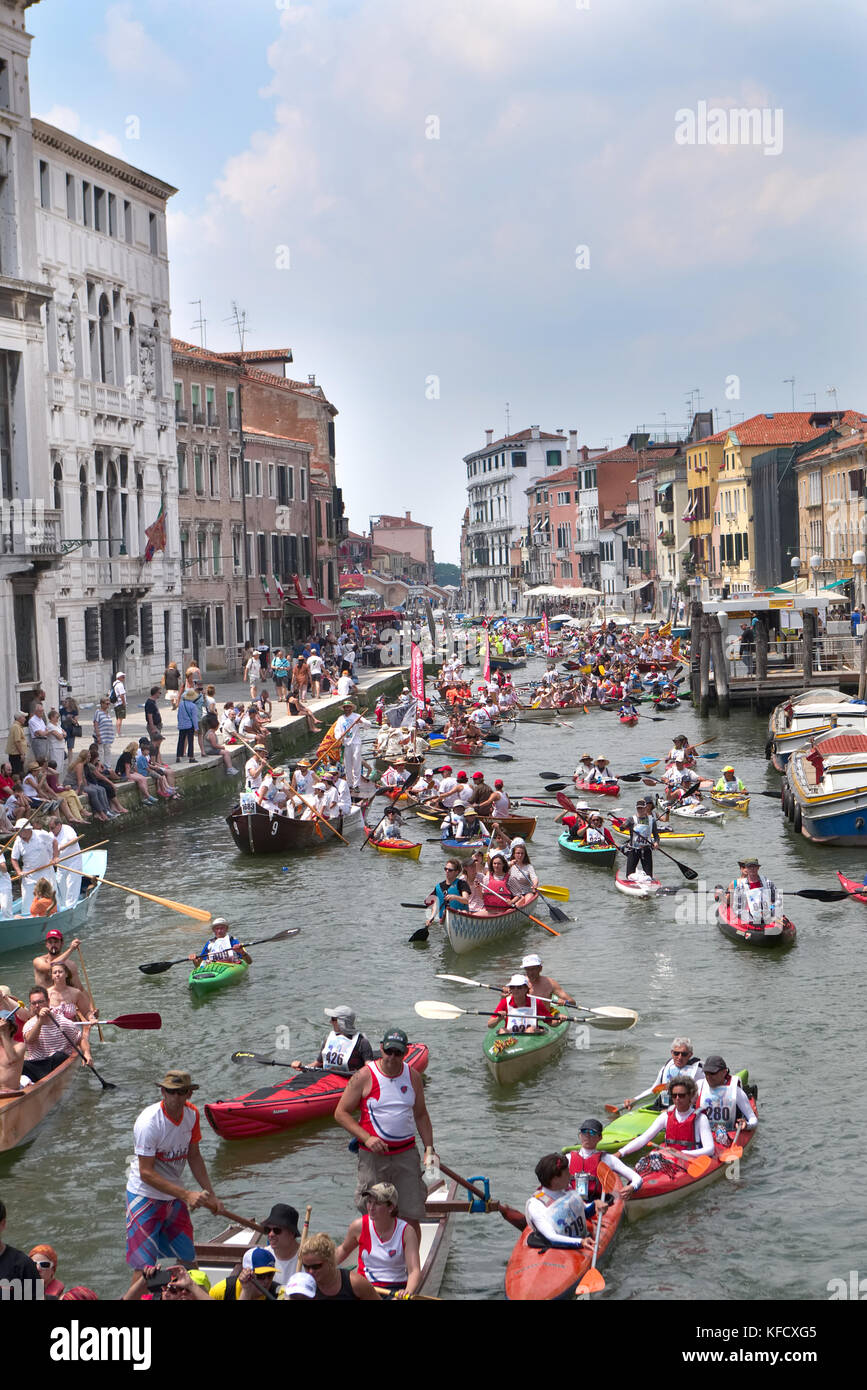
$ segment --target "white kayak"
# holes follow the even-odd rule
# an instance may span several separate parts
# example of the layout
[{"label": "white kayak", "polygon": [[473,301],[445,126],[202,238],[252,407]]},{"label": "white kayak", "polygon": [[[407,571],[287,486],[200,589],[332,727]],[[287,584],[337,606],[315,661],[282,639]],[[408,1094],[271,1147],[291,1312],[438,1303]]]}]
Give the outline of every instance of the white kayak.
[{"label": "white kayak", "polygon": [[673,807],[669,815],[694,821],[724,821],[725,817],[724,812],[699,805],[692,807]]},{"label": "white kayak", "polygon": [[640,871],[635,876],[627,877],[618,869],[615,873],[615,887],[628,896],[643,898],[656,896],[662,887],[661,882],[648,876]]}]

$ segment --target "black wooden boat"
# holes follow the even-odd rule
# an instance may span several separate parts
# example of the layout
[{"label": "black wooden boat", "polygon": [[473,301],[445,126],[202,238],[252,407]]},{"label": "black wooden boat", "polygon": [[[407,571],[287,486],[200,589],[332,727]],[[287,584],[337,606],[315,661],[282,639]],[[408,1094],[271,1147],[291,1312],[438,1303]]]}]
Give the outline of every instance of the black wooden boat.
[{"label": "black wooden boat", "polygon": [[283,854],[301,852],[341,842],[327,827],[332,824],[337,832],[345,838],[349,832],[361,824],[361,811],[356,807],[348,816],[339,816],[327,824],[322,820],[299,820],[276,814],[272,816],[264,811],[243,812],[238,805],[225,817],[237,848],[244,853],[254,855],[279,853]]}]

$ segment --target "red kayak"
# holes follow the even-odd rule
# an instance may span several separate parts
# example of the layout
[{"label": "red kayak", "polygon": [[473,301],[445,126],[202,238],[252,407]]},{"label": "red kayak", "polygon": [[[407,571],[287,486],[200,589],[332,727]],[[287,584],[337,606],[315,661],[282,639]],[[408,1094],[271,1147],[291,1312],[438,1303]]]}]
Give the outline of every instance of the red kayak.
[{"label": "red kayak", "polygon": [[837,871],[837,875],[842,888],[852,895],[854,899],[863,903],[867,903],[867,885],[846,878],[841,872]]},{"label": "red kayak", "polygon": [[[222,1137],[228,1139],[241,1139],[277,1133],[304,1123],[332,1115],[349,1080],[348,1076],[327,1072],[308,1072],[296,1072],[280,1083],[264,1086],[231,1100],[219,1101],[204,1106],[205,1116],[212,1128]],[[429,1054],[426,1044],[412,1043],[406,1055],[407,1064],[422,1073],[427,1065]]]},{"label": "red kayak", "polygon": [[[665,1166],[659,1170],[643,1173],[642,1187],[632,1195],[627,1203],[627,1219],[632,1222],[668,1206],[690,1192],[702,1190],[723,1176],[728,1162],[724,1157],[728,1146],[715,1142],[713,1158],[688,1161],[677,1151],[665,1147],[651,1148],[650,1152],[659,1155]],[[756,1131],[742,1128],[737,1137],[737,1144],[745,1151]],[[757,1113],[756,1099],[750,1094],[751,1108]],[[730,1142],[735,1132],[729,1131]]]},{"label": "red kayak", "polygon": [[610,795],[617,796],[620,792],[620,786],[616,781],[612,781],[605,783],[598,782],[590,784],[584,781],[575,781],[576,789],[583,792],[594,794]]},{"label": "red kayak", "polygon": [[785,915],[775,923],[759,925],[738,918],[732,909],[721,900],[717,904],[717,919],[720,929],[729,939],[752,945],[763,946],[786,945],[793,944],[796,939],[796,927]]},{"label": "red kayak", "polygon": [[639,715],[621,715],[619,721],[622,724],[632,726],[636,724],[639,719]]}]

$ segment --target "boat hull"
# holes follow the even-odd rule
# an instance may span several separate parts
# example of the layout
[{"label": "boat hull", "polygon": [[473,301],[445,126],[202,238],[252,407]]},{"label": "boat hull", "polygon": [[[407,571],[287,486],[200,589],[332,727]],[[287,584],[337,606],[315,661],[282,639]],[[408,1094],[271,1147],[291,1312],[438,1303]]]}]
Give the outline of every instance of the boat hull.
[{"label": "boat hull", "polygon": [[[580,1249],[547,1245],[537,1247],[529,1243],[533,1230],[528,1226],[516,1242],[509,1259],[505,1277],[505,1293],[508,1301],[559,1301],[573,1298],[578,1284],[591,1267],[593,1258],[593,1243],[587,1243]],[[614,1203],[602,1209],[597,1265],[601,1265],[608,1253],[623,1219],[625,1209],[630,1203],[622,1201],[622,1186],[616,1193]],[[595,1241],[595,1225],[597,1217],[593,1217],[588,1224],[591,1241]]]},{"label": "boat hull", "polygon": [[836,872],[842,888],[853,895],[853,899],[863,903],[867,903],[867,885],[848,879],[839,871]]},{"label": "boat hull", "polygon": [[741,794],[711,791],[710,796],[711,802],[716,806],[745,813],[749,812],[750,795],[746,793]]},{"label": "boat hull", "polygon": [[[700,847],[705,837],[704,831],[688,832],[680,832],[660,831],[659,836],[660,845],[664,848],[668,847],[672,849],[692,849]],[[625,841],[629,840],[629,832],[620,829],[615,823],[612,827],[612,833],[617,839]]]},{"label": "boat hull", "polygon": [[[222,1100],[204,1105],[204,1113],[208,1122],[220,1137],[231,1140],[257,1137],[281,1132],[305,1123],[332,1115],[348,1082],[348,1077],[324,1071],[316,1075],[301,1071],[274,1085],[267,1085],[229,1100]],[[411,1043],[405,1060],[415,1071],[424,1072],[428,1062],[428,1049],[425,1044]]]},{"label": "boat hull", "polygon": [[620,795],[620,785],[616,782],[612,781],[607,783],[590,783],[582,781],[575,781],[576,790],[588,794],[616,796]]},{"label": "boat hull", "polygon": [[74,1054],[42,1080],[27,1087],[19,1094],[5,1099],[0,1098],[0,1153],[13,1150],[26,1141],[35,1129],[60,1100],[66,1090],[70,1087],[82,1064],[78,1056]]},{"label": "boat hull", "polygon": [[385,855],[410,859],[414,861],[418,861],[421,851],[421,844],[408,841],[396,840],[375,841],[368,836],[368,842],[376,852]]},{"label": "boat hull", "polygon": [[629,879],[618,871],[615,875],[615,887],[626,896],[637,898],[647,898],[656,896],[662,886],[660,881],[653,879],[635,881]]},{"label": "boat hull", "polygon": [[189,973],[188,984],[194,996],[200,997],[207,996],[231,984],[238,983],[245,975],[249,967],[246,962],[214,961],[198,965]]},{"label": "boat hull", "polygon": [[483,1049],[488,1070],[498,1084],[512,1084],[532,1074],[548,1061],[552,1060],[566,1043],[570,1020],[565,1020],[540,1034],[498,1034],[496,1027],[488,1030],[483,1043]]},{"label": "boat hull", "polygon": [[562,852],[569,857],[586,864],[611,866],[615,861],[618,853],[616,846],[600,845],[587,846],[568,839],[568,833],[564,832],[558,839],[558,844]]},{"label": "boat hull", "polygon": [[225,819],[238,849],[244,854],[257,855],[278,853],[284,855],[316,849],[328,844],[339,844],[338,835],[345,837],[349,831],[361,824],[361,811],[354,806],[352,812],[328,822],[339,834],[335,834],[319,821],[296,820],[260,811],[245,813],[236,807]]},{"label": "boat hull", "polygon": [[490,830],[497,828],[502,830],[511,837],[518,837],[528,840],[533,838],[537,824],[537,817],[506,816],[487,819],[483,819],[482,823]]},{"label": "boat hull", "polygon": [[[643,1186],[628,1200],[626,1218],[631,1223],[662,1210],[680,1201],[683,1197],[705,1189],[725,1175],[727,1164],[723,1159],[726,1149],[725,1145],[714,1145],[715,1152],[709,1168],[699,1177],[692,1177],[681,1159],[676,1176],[670,1176],[663,1172],[651,1172],[643,1176]],[[755,1131],[741,1131],[738,1142],[746,1150]],[[669,1152],[663,1146],[661,1151],[668,1156]]]},{"label": "boat hull", "polygon": [[497,941],[528,924],[527,911],[533,912],[535,900],[524,910],[505,909],[501,912],[489,912],[475,913],[447,910],[445,917],[445,929],[452,948],[457,954],[465,954],[481,946]]},{"label": "boat hull", "polygon": [[476,850],[486,851],[489,843],[488,839],[478,838],[463,840],[459,840],[443,837],[440,842],[444,852],[462,860],[468,860]]},{"label": "boat hull", "polygon": [[620,716],[619,721],[622,725],[632,726],[636,725],[639,720],[639,715],[633,716]]},{"label": "boat hull", "polygon": [[516,713],[518,722],[530,722],[543,723],[552,722],[563,716],[562,711],[555,708],[519,708]]},{"label": "boat hull", "polygon": [[82,870],[92,881],[92,886],[85,892],[85,880],[82,880],[82,895],[72,907],[60,910],[49,919],[45,917],[20,916],[21,898],[14,902],[12,918],[0,920],[0,953],[44,944],[45,931],[50,927],[62,931],[67,939],[86,923],[92,906],[101,887],[97,880],[107,871],[107,853],[101,849],[82,853]]},{"label": "boat hull", "polygon": [[792,945],[796,939],[796,927],[785,915],[780,922],[766,926],[757,925],[739,920],[731,908],[727,907],[724,902],[718,902],[717,907],[717,922],[722,934],[730,940],[750,946],[765,947]]},{"label": "boat hull", "polygon": [[670,812],[671,816],[694,822],[705,823],[720,823],[724,821],[725,815],[723,811],[706,808],[689,808],[673,807]]}]

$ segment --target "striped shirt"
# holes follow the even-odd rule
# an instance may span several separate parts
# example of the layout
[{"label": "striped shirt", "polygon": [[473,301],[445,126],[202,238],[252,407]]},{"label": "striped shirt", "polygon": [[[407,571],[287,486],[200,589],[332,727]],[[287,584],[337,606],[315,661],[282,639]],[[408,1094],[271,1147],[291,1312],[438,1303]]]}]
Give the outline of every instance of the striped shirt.
[{"label": "striped shirt", "polygon": [[113,716],[108,712],[100,709],[94,717],[94,726],[97,736],[97,743],[103,745],[110,745],[114,741],[115,731]]},{"label": "striped shirt", "polygon": [[31,1061],[43,1060],[58,1052],[63,1052],[70,1056],[75,1050],[70,1040],[78,1044],[80,1036],[80,1028],[58,1014],[56,1023],[53,1018],[44,1020],[37,1036],[33,1037],[38,1027],[38,1019],[30,1019],[24,1024],[23,1034],[26,1045],[26,1060]]}]

